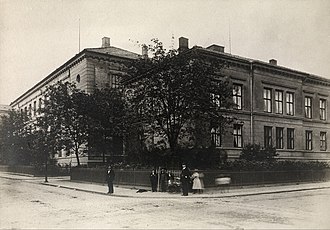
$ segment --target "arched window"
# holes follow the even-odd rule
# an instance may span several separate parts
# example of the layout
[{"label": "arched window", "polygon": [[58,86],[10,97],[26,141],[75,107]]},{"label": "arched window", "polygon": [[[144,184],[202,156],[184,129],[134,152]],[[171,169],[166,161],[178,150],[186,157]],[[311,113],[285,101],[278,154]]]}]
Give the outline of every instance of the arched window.
[{"label": "arched window", "polygon": [[79,83],[81,79],[80,80],[80,75],[78,74],[76,78],[76,81]]},{"label": "arched window", "polygon": [[42,98],[39,98],[39,109],[38,107],[39,113],[41,113],[42,103]]}]

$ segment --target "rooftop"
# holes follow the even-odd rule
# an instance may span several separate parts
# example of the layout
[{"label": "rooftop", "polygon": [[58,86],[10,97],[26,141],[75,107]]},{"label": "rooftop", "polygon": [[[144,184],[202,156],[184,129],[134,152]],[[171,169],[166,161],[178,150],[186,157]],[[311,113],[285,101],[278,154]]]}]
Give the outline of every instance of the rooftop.
[{"label": "rooftop", "polygon": [[89,51],[100,53],[107,54],[114,56],[116,56],[124,58],[130,58],[135,59],[140,57],[140,55],[123,49],[111,46],[110,47],[100,48],[87,48],[84,50]]}]

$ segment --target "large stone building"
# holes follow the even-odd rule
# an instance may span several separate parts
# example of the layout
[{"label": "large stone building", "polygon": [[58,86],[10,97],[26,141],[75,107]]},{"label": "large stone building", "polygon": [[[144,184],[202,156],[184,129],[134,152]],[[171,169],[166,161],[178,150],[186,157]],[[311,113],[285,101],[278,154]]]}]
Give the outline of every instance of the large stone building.
[{"label": "large stone building", "polygon": [[[273,59],[268,62],[258,61],[229,54],[224,52],[224,47],[217,45],[212,45],[206,48],[196,46],[192,48],[201,55],[210,56],[226,62],[228,67],[223,69],[223,73],[231,78],[234,84],[233,99],[236,104],[235,109],[228,111],[238,119],[224,136],[217,128],[212,128],[208,135],[216,147],[226,150],[230,158],[234,158],[238,156],[243,146],[248,143],[259,143],[264,147],[272,145],[276,147],[281,159],[314,160],[330,160],[329,140],[330,126],[328,115],[330,111],[329,104],[330,80],[317,76],[277,65],[277,61]],[[41,97],[46,86],[61,80],[75,82],[79,88],[84,90],[88,93],[92,93],[95,87],[102,87],[106,86],[115,87],[126,76],[125,67],[131,61],[139,57],[137,54],[110,46],[110,38],[103,38],[102,47],[98,48],[85,49],[55,70],[32,88],[11,103],[12,108],[36,115],[37,107],[41,105]],[[179,38],[179,50],[188,50],[188,38]],[[70,156],[59,154],[58,159],[60,163],[73,159]],[[81,155],[81,163],[87,163],[89,160],[88,156]]]},{"label": "large stone building", "polygon": [[[207,55],[222,60],[228,64],[228,67],[223,70],[223,73],[231,78],[234,84],[233,99],[237,106],[229,112],[238,119],[233,125],[227,134],[221,135],[214,127],[211,131],[211,137],[214,144],[218,147],[226,150],[230,158],[234,158],[238,156],[243,146],[248,143],[253,143],[260,144],[264,147],[270,146],[274,146],[279,154],[279,158],[284,159],[307,160],[321,160],[330,161],[330,155],[329,145],[330,123],[328,115],[330,112],[329,104],[330,94],[330,80],[311,74],[295,70],[277,65],[277,60],[272,59],[267,62],[245,58],[229,54],[224,52],[224,47],[216,45],[212,45],[206,48],[198,47],[191,48],[203,55]],[[184,39],[182,43],[186,48],[188,45],[188,40]]]},{"label": "large stone building", "polygon": [[[32,118],[39,115],[37,113],[38,109],[42,104],[43,94],[47,86],[55,83],[59,81],[67,81],[75,83],[78,89],[84,90],[87,93],[93,93],[95,87],[102,88],[106,86],[109,87],[117,87],[121,80],[127,75],[125,69],[130,61],[139,57],[139,55],[110,45],[110,38],[104,37],[102,40],[102,46],[99,48],[86,48],[70,59],[43,79],[30,89],[11,103],[12,108],[30,114]],[[76,164],[76,159],[73,153],[60,152],[56,155],[57,159],[60,164]],[[101,161],[101,159],[93,159],[82,151],[81,150],[80,161],[81,165],[91,161]],[[118,150],[113,150],[116,151],[115,155],[123,154],[122,147]]]}]

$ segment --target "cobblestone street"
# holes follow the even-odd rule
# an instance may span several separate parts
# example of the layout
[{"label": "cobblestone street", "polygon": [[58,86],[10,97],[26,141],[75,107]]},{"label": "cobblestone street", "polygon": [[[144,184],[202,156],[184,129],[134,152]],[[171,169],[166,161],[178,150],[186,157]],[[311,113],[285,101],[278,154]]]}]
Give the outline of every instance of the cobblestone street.
[{"label": "cobblestone street", "polygon": [[148,192],[142,197],[118,197],[67,189],[59,187],[42,185],[33,178],[23,178],[18,176],[14,178],[0,178],[1,191],[1,202],[0,211],[1,215],[0,224],[1,229],[20,228],[90,229],[109,228],[116,229],[120,228],[131,229],[242,229],[299,229],[330,229],[330,222],[328,216],[330,212],[330,189],[323,189],[236,197],[225,197],[221,198],[192,196],[185,198],[178,194],[172,198],[163,199],[159,197],[149,198],[145,195],[152,192]]}]

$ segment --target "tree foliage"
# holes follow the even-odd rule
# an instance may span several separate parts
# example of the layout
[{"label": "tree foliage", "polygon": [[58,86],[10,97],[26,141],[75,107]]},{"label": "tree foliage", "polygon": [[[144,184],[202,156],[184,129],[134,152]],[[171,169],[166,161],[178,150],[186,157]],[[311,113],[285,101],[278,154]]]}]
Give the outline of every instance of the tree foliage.
[{"label": "tree foliage", "polygon": [[105,155],[117,155],[122,153],[122,139],[126,132],[128,128],[129,122],[126,118],[126,108],[127,108],[125,99],[123,97],[122,90],[115,88],[105,88],[103,89],[96,89],[93,94],[89,95],[89,101],[88,106],[85,107],[85,113],[90,117],[89,140],[88,146],[97,152],[101,152],[103,157],[103,162],[105,162]]},{"label": "tree foliage", "polygon": [[267,147],[263,149],[261,148],[260,144],[247,144],[243,149],[240,155],[240,159],[241,159],[249,161],[270,161],[274,160],[277,155],[278,157],[278,153],[276,153],[276,148],[274,147]]},{"label": "tree foliage", "polygon": [[[87,143],[88,135],[89,117],[84,112],[85,105],[88,100],[88,95],[83,92],[78,90],[73,83],[59,81],[56,84],[48,86],[46,90],[43,105],[40,110],[41,114],[37,119],[37,125],[44,134],[44,137],[51,135],[53,142],[52,151],[58,151],[65,149],[69,151],[73,149],[77,160],[77,164],[80,165],[79,154],[79,149]],[[47,142],[49,142],[48,138]]]},{"label": "tree foliage", "polygon": [[130,88],[129,95],[132,110],[136,112],[135,123],[141,125],[148,136],[156,134],[165,138],[169,145],[171,152],[174,153],[180,148],[178,140],[182,137],[186,137],[194,132],[196,121],[202,120],[222,127],[226,124],[230,123],[231,119],[225,116],[224,111],[220,108],[229,108],[232,104],[232,85],[231,81],[220,74],[224,64],[213,58],[203,56],[193,49],[185,52],[179,53],[175,50],[166,51],[159,40],[153,39],[153,44],[148,47],[152,54],[151,58],[137,60],[132,66],[131,71],[132,77],[128,84]]},{"label": "tree foliage", "polygon": [[33,137],[32,126],[28,125],[29,118],[27,114],[23,113],[22,114],[16,111],[10,110],[8,116],[2,116],[0,124],[0,145],[1,159],[2,163],[9,164],[17,164],[28,165],[35,160],[33,144]]}]

